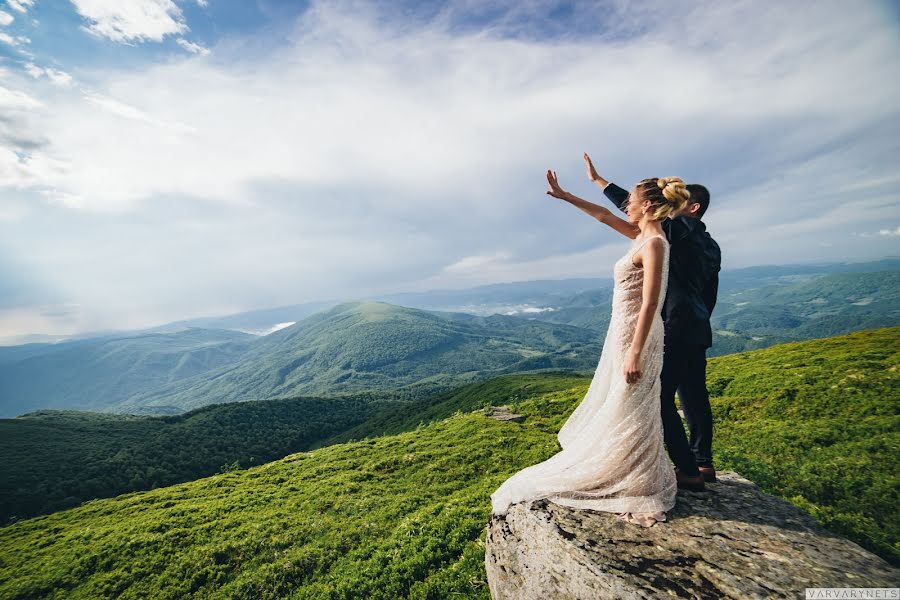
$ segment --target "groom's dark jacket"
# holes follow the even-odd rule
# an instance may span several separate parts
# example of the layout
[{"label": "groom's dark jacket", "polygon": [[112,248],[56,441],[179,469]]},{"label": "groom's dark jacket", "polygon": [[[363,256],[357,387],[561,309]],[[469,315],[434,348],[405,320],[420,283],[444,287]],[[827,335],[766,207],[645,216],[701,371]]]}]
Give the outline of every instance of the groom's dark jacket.
[{"label": "groom's dark jacket", "polygon": [[[708,349],[712,344],[710,317],[716,303],[721,259],[720,248],[707,231],[703,222],[693,217],[679,216],[673,219],[667,218],[660,224],[670,244],[669,269],[667,292],[662,311],[665,329],[665,343],[699,344]],[[624,213],[628,203],[629,192],[610,182],[604,189],[604,194]]]}]

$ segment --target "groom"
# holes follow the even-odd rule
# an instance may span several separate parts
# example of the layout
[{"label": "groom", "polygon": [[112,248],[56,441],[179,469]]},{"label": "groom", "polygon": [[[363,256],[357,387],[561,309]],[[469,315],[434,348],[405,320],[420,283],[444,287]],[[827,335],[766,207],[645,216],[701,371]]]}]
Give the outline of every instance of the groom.
[{"label": "groom", "polygon": [[[711,447],[713,429],[712,416],[706,384],[706,349],[713,345],[710,317],[716,303],[721,256],[719,247],[707,231],[701,219],[709,205],[709,192],[703,185],[688,184],[691,198],[686,206],[663,221],[661,225],[670,243],[670,266],[667,292],[662,311],[665,327],[664,353],[661,377],[661,408],[665,441],[669,455],[676,467],[677,486],[688,489],[703,490],[705,481],[712,482],[716,480]],[[629,192],[599,176],[585,153],[590,179],[601,187],[605,195],[623,212],[627,208]],[[685,435],[681,419],[675,407],[676,389],[690,433],[690,443]]]}]

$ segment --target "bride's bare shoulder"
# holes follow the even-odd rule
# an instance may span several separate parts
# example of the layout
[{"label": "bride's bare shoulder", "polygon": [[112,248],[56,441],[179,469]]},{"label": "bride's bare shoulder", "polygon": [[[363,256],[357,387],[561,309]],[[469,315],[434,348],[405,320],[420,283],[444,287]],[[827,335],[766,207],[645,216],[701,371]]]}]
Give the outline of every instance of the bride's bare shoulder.
[{"label": "bride's bare shoulder", "polygon": [[633,255],[632,261],[635,266],[643,266],[645,260],[649,262],[656,262],[662,260],[668,244],[667,240],[659,236],[655,236],[643,242]]}]

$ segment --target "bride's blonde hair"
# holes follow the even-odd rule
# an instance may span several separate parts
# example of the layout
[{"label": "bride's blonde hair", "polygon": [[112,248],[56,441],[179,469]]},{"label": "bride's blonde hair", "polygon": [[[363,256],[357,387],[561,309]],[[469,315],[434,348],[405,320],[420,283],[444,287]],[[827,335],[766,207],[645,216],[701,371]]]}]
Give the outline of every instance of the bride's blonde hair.
[{"label": "bride's blonde hair", "polygon": [[637,184],[636,189],[641,195],[641,200],[645,199],[651,201],[651,208],[650,219],[657,221],[662,221],[672,213],[684,207],[690,199],[690,194],[684,181],[677,177],[665,177],[663,178],[650,178],[642,180]]}]

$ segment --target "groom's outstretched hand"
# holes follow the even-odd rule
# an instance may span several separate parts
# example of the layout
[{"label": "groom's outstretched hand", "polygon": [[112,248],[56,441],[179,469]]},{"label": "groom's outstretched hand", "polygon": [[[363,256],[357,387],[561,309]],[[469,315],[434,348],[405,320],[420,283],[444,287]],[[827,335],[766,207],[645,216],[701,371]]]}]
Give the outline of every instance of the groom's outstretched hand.
[{"label": "groom's outstretched hand", "polygon": [[588,154],[586,152],[583,154],[583,158],[586,164],[587,169],[587,173],[589,180],[600,185],[604,187],[609,184],[607,180],[606,180],[598,174]]}]

